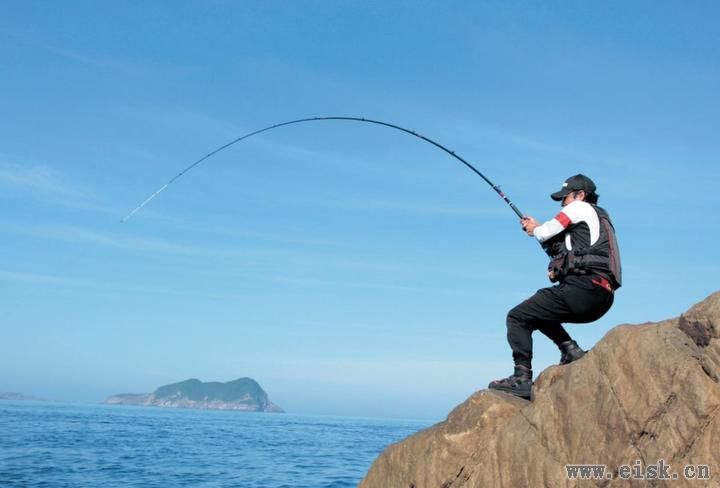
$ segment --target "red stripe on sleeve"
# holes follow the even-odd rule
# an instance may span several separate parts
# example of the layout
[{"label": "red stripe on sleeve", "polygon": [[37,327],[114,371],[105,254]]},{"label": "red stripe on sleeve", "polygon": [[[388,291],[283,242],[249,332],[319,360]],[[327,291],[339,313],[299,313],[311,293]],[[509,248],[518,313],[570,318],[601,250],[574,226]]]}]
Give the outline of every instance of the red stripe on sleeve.
[{"label": "red stripe on sleeve", "polygon": [[559,212],[554,218],[561,224],[563,228],[567,228],[570,225],[571,221],[569,217],[565,214],[563,212]]}]

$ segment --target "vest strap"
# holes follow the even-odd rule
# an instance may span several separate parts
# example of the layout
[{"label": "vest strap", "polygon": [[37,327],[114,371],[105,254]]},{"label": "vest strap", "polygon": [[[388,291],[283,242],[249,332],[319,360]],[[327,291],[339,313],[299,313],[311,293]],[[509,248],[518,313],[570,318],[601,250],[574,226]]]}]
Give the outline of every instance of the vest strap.
[{"label": "vest strap", "polygon": [[612,286],[608,280],[602,277],[596,277],[591,280],[593,284],[599,286],[604,289],[610,293],[614,293],[613,287]]}]

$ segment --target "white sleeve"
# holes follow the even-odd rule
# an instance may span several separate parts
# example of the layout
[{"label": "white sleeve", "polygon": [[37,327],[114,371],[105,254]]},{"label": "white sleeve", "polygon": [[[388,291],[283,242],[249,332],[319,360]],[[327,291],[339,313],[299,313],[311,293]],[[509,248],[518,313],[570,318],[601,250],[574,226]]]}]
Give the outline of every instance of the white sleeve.
[{"label": "white sleeve", "polygon": [[539,226],[534,229],[533,234],[538,241],[542,243],[559,234],[569,227],[571,224],[586,220],[585,216],[588,212],[588,208],[592,212],[592,207],[584,201],[576,200],[563,207],[563,210],[552,219]]}]

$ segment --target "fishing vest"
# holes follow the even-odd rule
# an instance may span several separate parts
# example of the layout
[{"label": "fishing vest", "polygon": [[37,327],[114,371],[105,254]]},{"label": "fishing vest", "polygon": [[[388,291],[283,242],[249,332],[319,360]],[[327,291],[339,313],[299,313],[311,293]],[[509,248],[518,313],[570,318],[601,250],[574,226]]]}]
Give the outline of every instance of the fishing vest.
[{"label": "fishing vest", "polygon": [[[542,244],[543,248],[551,259],[548,269],[552,276],[551,281],[563,281],[568,275],[595,275],[607,280],[613,290],[620,288],[622,283],[621,261],[614,228],[606,211],[600,207],[592,205],[599,218],[599,237],[595,243],[586,245],[575,245],[586,239],[589,243],[589,238],[581,239],[580,232],[587,232],[588,225],[584,222],[571,224],[567,229]],[[569,242],[576,243],[571,245],[572,249],[567,249],[568,235],[569,233]]]}]

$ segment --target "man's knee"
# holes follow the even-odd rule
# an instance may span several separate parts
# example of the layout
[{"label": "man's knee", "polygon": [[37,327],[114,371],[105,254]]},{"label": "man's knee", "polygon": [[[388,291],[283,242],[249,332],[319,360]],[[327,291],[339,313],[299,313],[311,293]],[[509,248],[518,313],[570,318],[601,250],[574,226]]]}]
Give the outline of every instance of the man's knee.
[{"label": "man's knee", "polygon": [[518,305],[509,311],[506,318],[506,322],[508,330],[520,328],[525,329],[532,329],[527,323],[525,315],[522,311],[521,306],[523,305]]}]

